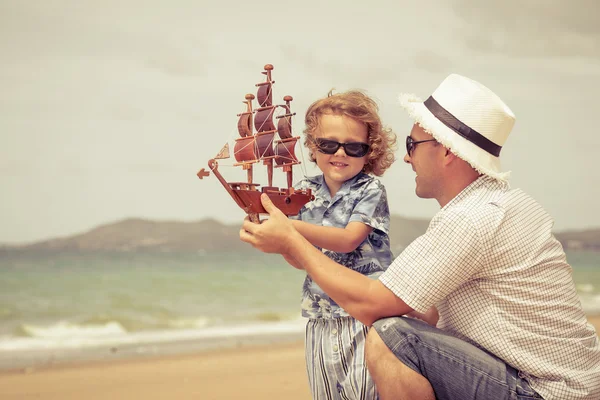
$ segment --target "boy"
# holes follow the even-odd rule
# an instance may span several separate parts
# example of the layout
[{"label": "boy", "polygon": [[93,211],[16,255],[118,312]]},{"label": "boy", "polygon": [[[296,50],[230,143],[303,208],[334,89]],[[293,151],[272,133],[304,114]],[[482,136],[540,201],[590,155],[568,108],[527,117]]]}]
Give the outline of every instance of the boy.
[{"label": "boy", "polygon": [[[312,189],[315,199],[303,207],[293,223],[301,234],[330,258],[375,280],[393,260],[388,235],[390,218],[385,187],[371,175],[381,176],[394,160],[395,134],[382,126],[376,103],[362,92],[350,91],[341,94],[331,94],[313,103],[306,112],[305,145],[309,148],[311,161],[316,163],[323,174],[305,179],[295,187]],[[309,382],[314,399],[377,399],[376,390],[367,370],[364,355],[364,343],[368,328],[340,307],[307,276],[303,288],[302,314],[309,319],[306,330],[305,352]]]}]

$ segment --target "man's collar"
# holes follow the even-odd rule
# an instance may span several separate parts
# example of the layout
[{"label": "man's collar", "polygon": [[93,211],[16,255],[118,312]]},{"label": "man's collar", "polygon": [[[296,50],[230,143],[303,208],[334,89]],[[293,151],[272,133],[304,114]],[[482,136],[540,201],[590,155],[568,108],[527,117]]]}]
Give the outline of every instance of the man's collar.
[{"label": "man's collar", "polygon": [[457,195],[445,205],[442,209],[443,210],[447,209],[461,202],[465,198],[480,187],[485,186],[491,189],[496,188],[509,187],[508,183],[500,181],[499,180],[484,174],[478,177],[477,179],[467,186]]}]

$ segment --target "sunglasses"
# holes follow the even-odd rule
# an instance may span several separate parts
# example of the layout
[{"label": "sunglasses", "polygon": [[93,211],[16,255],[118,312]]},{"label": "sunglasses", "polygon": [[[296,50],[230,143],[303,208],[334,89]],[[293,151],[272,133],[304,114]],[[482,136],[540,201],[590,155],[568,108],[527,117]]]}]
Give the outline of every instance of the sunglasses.
[{"label": "sunglasses", "polygon": [[318,138],[314,140],[317,147],[319,151],[325,154],[332,155],[336,153],[340,147],[343,147],[346,154],[351,157],[364,157],[368,152],[370,148],[368,144],[359,142],[341,143],[331,140]]},{"label": "sunglasses", "polygon": [[416,145],[422,143],[434,141],[437,141],[434,139],[430,139],[426,140],[416,141],[410,136],[406,136],[406,150],[408,155],[410,156]]}]

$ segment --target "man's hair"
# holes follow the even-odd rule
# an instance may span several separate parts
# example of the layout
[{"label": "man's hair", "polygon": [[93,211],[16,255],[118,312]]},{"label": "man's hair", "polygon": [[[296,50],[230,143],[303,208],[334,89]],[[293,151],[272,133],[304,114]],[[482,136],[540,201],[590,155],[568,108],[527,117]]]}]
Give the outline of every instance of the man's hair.
[{"label": "man's hair", "polygon": [[320,120],[323,115],[336,115],[345,116],[365,125],[367,129],[370,148],[363,171],[368,174],[380,176],[390,167],[395,160],[396,134],[389,128],[383,127],[379,114],[379,110],[375,101],[361,91],[353,90],[335,94],[331,90],[327,96],[316,101],[308,108],[305,117],[305,138],[304,143],[309,150],[310,161],[317,162],[313,152],[317,151],[314,135],[319,127]]}]

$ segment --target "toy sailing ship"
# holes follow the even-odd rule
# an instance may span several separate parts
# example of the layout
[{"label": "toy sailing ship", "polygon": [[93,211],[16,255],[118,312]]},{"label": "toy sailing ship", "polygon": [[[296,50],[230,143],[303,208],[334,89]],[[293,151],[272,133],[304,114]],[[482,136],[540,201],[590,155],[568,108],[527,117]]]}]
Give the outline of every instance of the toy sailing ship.
[{"label": "toy sailing ship", "polygon": [[[299,137],[294,137],[292,133],[292,117],[296,114],[291,112],[290,103],[293,99],[290,95],[283,98],[285,104],[273,105],[272,98],[272,90],[274,82],[271,78],[272,64],[266,64],[262,73],[266,76],[266,81],[256,84],[258,88],[257,97],[259,108],[253,109],[252,103],[255,98],[254,94],[247,94],[245,98],[246,110],[240,114],[237,126],[240,137],[235,140],[234,155],[237,162],[233,165],[247,171],[247,182],[227,182],[219,171],[217,159],[223,159],[230,158],[228,142],[215,157],[208,162],[209,168],[238,205],[247,213],[252,221],[258,222],[258,214],[266,212],[262,206],[260,199],[261,193],[266,193],[274,204],[278,208],[286,215],[296,215],[303,205],[314,198],[310,189],[298,190],[292,187],[292,169],[294,165],[300,164],[295,154],[295,147]],[[253,165],[262,161],[267,171],[268,185],[258,189],[260,184],[253,182]],[[287,176],[287,187],[281,188],[273,186],[273,174],[274,168],[280,168]],[[283,108],[284,114],[275,117],[279,120],[276,129],[273,120],[274,112],[277,107]],[[202,168],[197,175],[200,179],[210,174]]]}]

